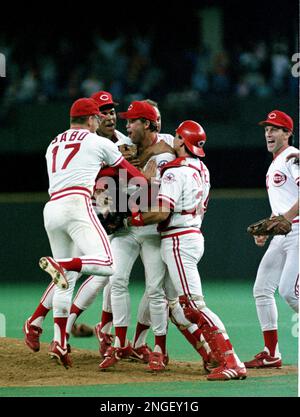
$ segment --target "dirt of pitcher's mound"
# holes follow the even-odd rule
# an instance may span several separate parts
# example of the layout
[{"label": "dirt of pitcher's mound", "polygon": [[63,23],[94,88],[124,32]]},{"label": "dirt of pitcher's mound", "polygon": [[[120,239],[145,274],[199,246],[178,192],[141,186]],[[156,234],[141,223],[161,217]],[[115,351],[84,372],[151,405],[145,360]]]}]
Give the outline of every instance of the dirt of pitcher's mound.
[{"label": "dirt of pitcher's mound", "polygon": [[[73,367],[67,370],[48,355],[48,344],[41,343],[41,350],[36,353],[30,351],[22,339],[0,338],[0,386],[4,387],[13,386],[54,386],[112,384],[179,381],[206,381],[206,375],[201,362],[176,361],[171,358],[165,372],[155,373],[147,370],[147,364],[142,363],[131,360],[122,360],[113,367],[101,372],[98,367],[101,359],[97,351],[93,351],[73,348],[71,355],[73,362]],[[280,369],[258,369],[248,370],[248,377],[264,377],[278,375],[297,374],[297,366],[284,366]]]}]

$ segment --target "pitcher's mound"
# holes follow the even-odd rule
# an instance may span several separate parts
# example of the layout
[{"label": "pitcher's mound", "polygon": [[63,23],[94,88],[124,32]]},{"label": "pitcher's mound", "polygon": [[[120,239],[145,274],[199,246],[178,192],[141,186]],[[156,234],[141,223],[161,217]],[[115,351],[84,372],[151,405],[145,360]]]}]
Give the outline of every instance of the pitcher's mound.
[{"label": "pitcher's mound", "polygon": [[[171,359],[166,371],[158,374],[147,371],[147,365],[130,360],[122,360],[113,367],[105,371],[100,371],[98,367],[101,360],[97,352],[87,350],[72,348],[73,367],[67,370],[61,366],[47,354],[49,345],[41,342],[41,350],[36,353],[31,352],[21,339],[0,338],[0,386],[54,386],[110,384],[118,384],[146,382],[201,381],[206,381],[206,375],[200,362],[178,361]],[[269,376],[289,374],[297,374],[297,366],[285,366],[281,369],[265,369],[249,370],[248,377]]]}]

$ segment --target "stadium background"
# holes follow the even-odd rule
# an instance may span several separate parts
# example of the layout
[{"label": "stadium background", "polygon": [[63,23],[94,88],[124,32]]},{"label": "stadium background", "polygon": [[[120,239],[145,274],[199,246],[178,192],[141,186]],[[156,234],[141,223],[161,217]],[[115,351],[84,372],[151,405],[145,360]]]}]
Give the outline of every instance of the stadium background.
[{"label": "stadium background", "polygon": [[[51,138],[68,127],[68,113],[70,104],[76,99],[101,89],[111,91],[119,103],[118,110],[123,111],[133,99],[149,98],[158,101],[162,116],[162,132],[173,133],[181,120],[192,119],[199,121],[204,127],[208,136],[205,161],[211,172],[212,191],[208,210],[203,226],[206,243],[206,252],[199,266],[204,288],[210,300],[219,299],[213,295],[226,284],[232,289],[244,284],[243,290],[231,294],[243,295],[252,306],[251,321],[258,327],[251,290],[258,264],[265,250],[255,246],[246,231],[246,225],[270,213],[265,187],[265,174],[271,160],[266,150],[263,130],[256,124],[270,111],[277,108],[285,111],[293,117],[295,122],[295,146],[298,146],[298,79],[291,75],[291,56],[299,50],[298,39],[298,1],[291,0],[282,7],[281,2],[265,0],[256,5],[235,1],[211,1],[191,2],[184,7],[159,10],[159,3],[153,3],[145,14],[141,6],[101,7],[94,6],[94,12],[80,14],[69,2],[69,11],[60,14],[55,7],[40,15],[39,19],[32,19],[30,5],[26,10],[28,18],[15,22],[12,14],[10,21],[1,22],[0,37],[0,52],[6,56],[6,78],[0,78],[0,167],[1,183],[0,188],[1,244],[0,285],[2,289],[0,312],[5,312],[9,298],[8,285],[20,294],[27,289],[25,283],[36,283],[40,292],[40,281],[46,279],[36,266],[39,257],[49,253],[49,246],[43,227],[42,210],[47,198],[47,177],[44,156],[45,150]],[[292,315],[282,301],[278,300],[287,320],[284,324],[286,335],[290,334]],[[132,281],[140,285],[143,279],[143,269],[139,260],[134,267]],[[39,299],[37,294],[21,314],[23,320]],[[17,331],[18,325],[7,326],[7,336],[22,337]],[[293,347],[288,363],[296,363],[296,351]],[[117,128],[125,133],[125,123],[119,119]],[[296,340],[291,338],[283,343],[287,346]]]}]

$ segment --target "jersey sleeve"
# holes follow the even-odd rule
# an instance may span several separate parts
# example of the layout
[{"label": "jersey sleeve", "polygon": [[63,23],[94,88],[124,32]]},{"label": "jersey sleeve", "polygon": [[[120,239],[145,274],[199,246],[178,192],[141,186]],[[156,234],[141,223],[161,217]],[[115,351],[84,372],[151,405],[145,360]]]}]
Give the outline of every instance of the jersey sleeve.
[{"label": "jersey sleeve", "polygon": [[174,210],[179,200],[182,193],[183,183],[183,178],[180,172],[180,168],[171,169],[166,170],[163,175],[161,180],[161,184],[157,199],[159,206],[164,206]]},{"label": "jersey sleeve", "polygon": [[118,140],[115,144],[118,146],[125,144],[131,146],[129,145],[133,145],[132,141],[131,140],[128,136],[126,136],[121,132],[117,130],[115,130],[115,134]]},{"label": "jersey sleeve", "polygon": [[118,147],[114,143],[107,139],[106,138],[104,142],[103,140],[103,149],[104,159],[107,164],[108,165],[113,167],[119,165],[122,160],[124,159],[121,152],[119,151]]},{"label": "jersey sleeve", "polygon": [[287,167],[291,176],[299,187],[299,162],[295,161],[295,158],[293,158],[287,162]]}]

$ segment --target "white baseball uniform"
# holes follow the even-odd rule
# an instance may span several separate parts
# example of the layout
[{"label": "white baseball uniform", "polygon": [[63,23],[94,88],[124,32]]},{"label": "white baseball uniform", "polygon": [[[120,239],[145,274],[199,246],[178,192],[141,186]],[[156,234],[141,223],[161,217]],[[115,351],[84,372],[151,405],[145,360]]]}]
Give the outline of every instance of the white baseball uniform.
[{"label": "white baseball uniform", "polygon": [[[81,273],[110,276],[113,271],[112,267],[113,259],[109,241],[105,232],[92,207],[91,198],[95,183],[95,179],[101,167],[105,163],[111,166],[117,166],[123,159],[122,155],[114,144],[106,138],[97,136],[85,129],[70,129],[55,138],[48,147],[46,154],[47,167],[49,179],[49,188],[50,200],[44,207],[44,223],[54,258],[60,261],[76,256],[80,257],[82,264]],[[61,290],[56,286],[53,301],[54,317],[67,317],[74,286],[79,273],[67,271],[66,273],[69,283],[69,290]]]},{"label": "white baseball uniform", "polygon": [[[132,226],[125,230],[117,232],[113,235],[111,242],[112,249],[115,257],[115,273],[109,278],[112,286],[111,293],[111,300],[114,326],[128,326],[130,322],[130,300],[128,288],[130,274],[135,261],[140,254],[143,263],[145,268],[145,274],[146,290],[149,301],[150,316],[152,328],[155,335],[165,335],[167,327],[167,305],[163,288],[165,272],[165,265],[161,259],[160,250],[160,236],[155,225],[149,225],[151,226],[137,227]],[[160,179],[160,169],[162,165],[174,159],[174,155],[169,153],[165,153],[150,158],[155,160],[158,166],[157,173],[157,179]],[[170,135],[158,134],[156,138],[156,142],[164,140],[172,147],[174,138]]]},{"label": "white baseball uniform", "polygon": [[[104,311],[111,312],[111,285],[109,281],[108,277],[100,276],[89,276],[83,283],[78,290],[73,302],[78,307],[82,310],[86,310],[92,303],[98,294],[101,289],[103,289],[103,304],[102,308]],[[117,146],[125,144],[131,146],[132,142],[130,138],[119,131],[115,129],[114,134],[116,141],[113,142],[115,146]],[[98,206],[99,201],[92,197],[92,203],[96,213],[99,214],[102,208]],[[67,331],[70,331],[74,321],[77,317],[70,317],[67,326]],[[111,240],[111,236],[108,236],[109,240]]]},{"label": "white baseball uniform", "polygon": [[[101,289],[104,289],[103,294],[103,305],[102,309],[107,312],[112,312],[111,299],[111,283],[107,277],[93,276],[87,278],[80,287],[73,302],[82,310],[85,310],[94,300]],[[120,241],[122,246],[124,244],[123,240],[128,233],[124,231],[120,234],[115,234],[121,239],[113,240],[112,249],[115,259],[122,259],[126,264],[129,254],[129,261],[133,264],[127,268],[129,269],[127,281],[128,286],[130,272],[134,263],[140,252],[141,241],[136,247],[136,253],[126,254],[126,246],[120,249],[116,243]],[[144,294],[141,300],[138,311],[138,321],[144,324],[150,324],[150,316],[149,297]],[[155,249],[148,249],[151,254],[149,260],[155,257],[155,252],[157,252],[156,256],[160,257],[157,242],[159,235],[154,226],[149,226],[144,229],[146,232],[145,237],[151,231],[150,235],[153,235],[149,242],[150,245],[155,245]],[[157,177],[158,183],[160,176],[160,168],[175,157],[168,153],[150,158],[156,160],[158,166]],[[127,144],[132,145],[131,139],[122,134],[121,132],[115,131],[116,136],[118,140],[115,145]],[[173,147],[173,136],[168,134],[158,134],[155,143],[163,140]],[[77,315],[71,315],[68,321],[67,328],[69,334]],[[131,228],[130,232],[134,236],[135,233],[140,234],[139,228]],[[164,267],[160,259],[156,264],[159,271]],[[93,205],[97,214],[100,209],[97,205],[94,198]],[[156,273],[156,269],[152,266],[153,274],[160,278],[161,272]],[[125,254],[120,258],[120,254],[125,250]],[[158,312],[158,321],[160,321],[159,314],[159,310],[155,308]],[[129,293],[126,298],[129,304]],[[114,239],[111,234],[108,239]],[[122,273],[122,266],[120,263],[120,269]],[[144,245],[145,251],[146,253],[146,246]],[[145,261],[147,265],[148,259]],[[146,292],[148,286],[146,284]],[[127,319],[130,320],[130,315]],[[152,281],[151,276],[150,281]]]},{"label": "white baseball uniform", "polygon": [[208,169],[200,158],[177,158],[177,166],[166,169],[163,173],[160,190],[157,199],[160,204],[171,208],[173,212],[166,222],[160,223],[161,237],[161,251],[162,257],[168,268],[169,278],[165,280],[166,290],[171,306],[172,314],[179,325],[189,327],[189,331],[194,332],[191,324],[183,315],[181,307],[176,303],[172,306],[176,296],[186,296],[194,308],[201,310],[210,326],[215,326],[222,331],[224,338],[228,339],[225,327],[219,317],[206,306],[203,295],[200,276],[197,266],[204,252],[204,238],[200,229],[202,222],[203,214],[206,210],[210,186],[210,177]]},{"label": "white baseball uniform", "polygon": [[[109,278],[105,275],[91,275],[85,279],[79,288],[73,301],[79,309],[86,310],[92,303],[101,289],[104,289],[103,296],[103,309],[106,311],[111,311]],[[40,303],[44,305],[47,309],[52,309],[54,291],[56,286],[52,283],[51,283],[42,296]],[[117,146],[124,144],[132,145],[131,139],[115,129],[115,134],[117,141],[113,143]],[[77,317],[77,314],[70,314],[67,323],[66,331],[69,335],[73,325]],[[96,199],[92,197],[92,205],[97,215],[99,211],[96,204]],[[41,327],[42,323],[40,319],[40,321],[33,323]],[[77,274],[77,280],[81,275],[82,274]]]},{"label": "white baseball uniform", "polygon": [[[168,270],[168,275],[165,281],[165,288],[172,314],[177,326],[185,328],[197,338],[208,354],[210,350],[224,349],[221,345],[217,348],[213,343],[206,340],[203,333],[199,334],[199,327],[187,320],[178,301],[178,296],[185,296],[191,306],[201,311],[201,316],[207,325],[214,332],[222,333],[224,340],[228,344],[228,348],[232,353],[238,366],[243,366],[233,349],[224,325],[218,316],[205,306],[200,277],[197,266],[204,252],[204,239],[200,231],[203,215],[206,210],[210,186],[208,169],[199,158],[186,157],[178,158],[163,169],[160,189],[157,199],[159,204],[171,208],[172,212],[166,221],[160,223],[159,228],[161,235],[161,253]],[[218,345],[220,342],[215,341]]]},{"label": "white baseball uniform", "polygon": [[[277,329],[277,320],[278,314],[274,294],[278,287],[279,293],[294,311],[298,312],[299,282],[299,216],[292,221],[292,231],[285,236],[276,236],[272,238],[271,242],[260,263],[257,274],[253,292],[255,297],[258,316],[262,330],[273,330]],[[299,150],[294,147],[289,146],[273,160],[268,170],[266,178],[266,183],[269,200],[273,215],[283,214],[288,211],[297,201],[299,194],[299,165],[295,163],[293,159],[286,162],[286,156]]]},{"label": "white baseball uniform", "polygon": [[117,143],[116,141],[115,143],[117,146],[125,144],[130,145],[128,146],[132,145],[132,143],[131,139],[127,136],[125,135],[121,132],[115,129],[115,132],[114,132],[117,139]]}]

